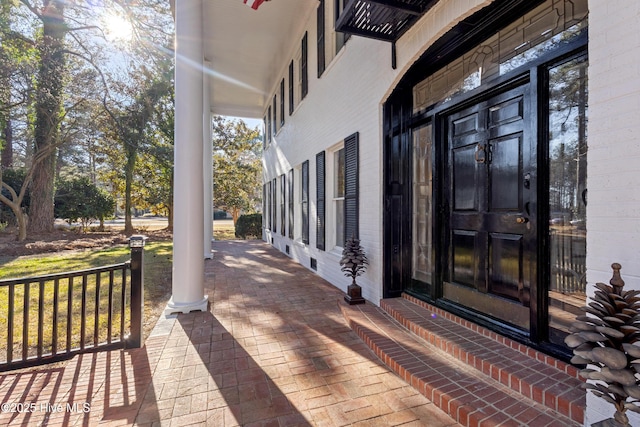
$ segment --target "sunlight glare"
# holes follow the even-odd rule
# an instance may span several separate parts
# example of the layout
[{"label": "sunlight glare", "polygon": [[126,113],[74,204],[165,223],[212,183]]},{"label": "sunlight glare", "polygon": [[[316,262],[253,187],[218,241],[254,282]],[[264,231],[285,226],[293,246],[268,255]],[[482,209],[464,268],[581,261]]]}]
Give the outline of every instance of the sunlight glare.
[{"label": "sunlight glare", "polygon": [[103,18],[105,34],[109,40],[113,41],[117,40],[122,41],[130,41],[133,36],[133,28],[131,23],[126,16],[114,11],[107,11]]}]

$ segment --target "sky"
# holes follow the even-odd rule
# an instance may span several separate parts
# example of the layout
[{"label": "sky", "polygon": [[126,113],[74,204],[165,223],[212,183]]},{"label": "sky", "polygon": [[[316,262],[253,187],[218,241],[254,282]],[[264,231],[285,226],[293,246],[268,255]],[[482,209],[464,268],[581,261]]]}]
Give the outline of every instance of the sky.
[{"label": "sky", "polygon": [[262,119],[249,118],[237,117],[229,117],[233,119],[238,119],[242,120],[246,123],[249,128],[262,127],[263,123]]}]

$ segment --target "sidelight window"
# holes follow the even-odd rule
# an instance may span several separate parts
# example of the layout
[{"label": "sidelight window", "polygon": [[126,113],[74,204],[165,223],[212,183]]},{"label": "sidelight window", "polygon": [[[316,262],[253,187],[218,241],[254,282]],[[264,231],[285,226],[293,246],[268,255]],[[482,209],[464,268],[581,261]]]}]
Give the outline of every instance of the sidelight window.
[{"label": "sidelight window", "polygon": [[548,294],[550,341],[562,345],[570,323],[566,319],[572,319],[580,306],[584,305],[586,285],[586,268],[587,140],[587,58],[583,56],[552,67],[548,70],[549,118],[548,140],[549,160],[549,224],[550,286]]},{"label": "sidelight window", "polygon": [[428,293],[428,287],[432,282],[432,272],[433,268],[432,253],[433,248],[432,241],[432,185],[433,181],[432,170],[432,126],[428,125],[413,130],[413,228],[412,251],[412,290],[422,293]]}]

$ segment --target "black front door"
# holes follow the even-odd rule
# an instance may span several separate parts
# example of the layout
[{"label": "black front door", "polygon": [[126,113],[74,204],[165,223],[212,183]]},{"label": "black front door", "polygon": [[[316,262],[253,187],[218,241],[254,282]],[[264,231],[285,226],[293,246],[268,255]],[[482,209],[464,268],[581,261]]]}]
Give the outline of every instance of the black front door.
[{"label": "black front door", "polygon": [[443,298],[456,304],[528,331],[530,327],[529,309],[532,287],[535,283],[536,237],[536,190],[535,186],[536,164],[535,146],[531,142],[527,119],[531,113],[528,102],[528,85],[522,85],[445,116],[443,123],[445,127],[447,162],[444,177],[448,223],[445,239],[447,251],[443,285]]}]

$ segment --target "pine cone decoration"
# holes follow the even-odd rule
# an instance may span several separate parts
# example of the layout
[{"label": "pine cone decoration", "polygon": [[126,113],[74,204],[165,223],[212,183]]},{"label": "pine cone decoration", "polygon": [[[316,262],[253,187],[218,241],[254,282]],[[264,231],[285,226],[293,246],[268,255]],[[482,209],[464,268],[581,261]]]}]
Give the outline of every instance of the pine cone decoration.
[{"label": "pine cone decoration", "polygon": [[628,425],[627,410],[640,413],[640,382],[638,375],[640,371],[640,346],[635,345],[640,339],[640,290],[623,291],[624,282],[620,275],[621,264],[613,263],[612,268],[614,272],[610,284],[597,283],[594,300],[581,309],[590,315],[578,316],[569,330],[573,333],[565,338],[565,343],[573,349],[574,355],[570,362],[579,365],[593,365],[596,369],[584,369],[579,372],[583,378],[595,381],[584,385],[593,394],[616,406],[616,412],[614,419],[623,425]]}]

